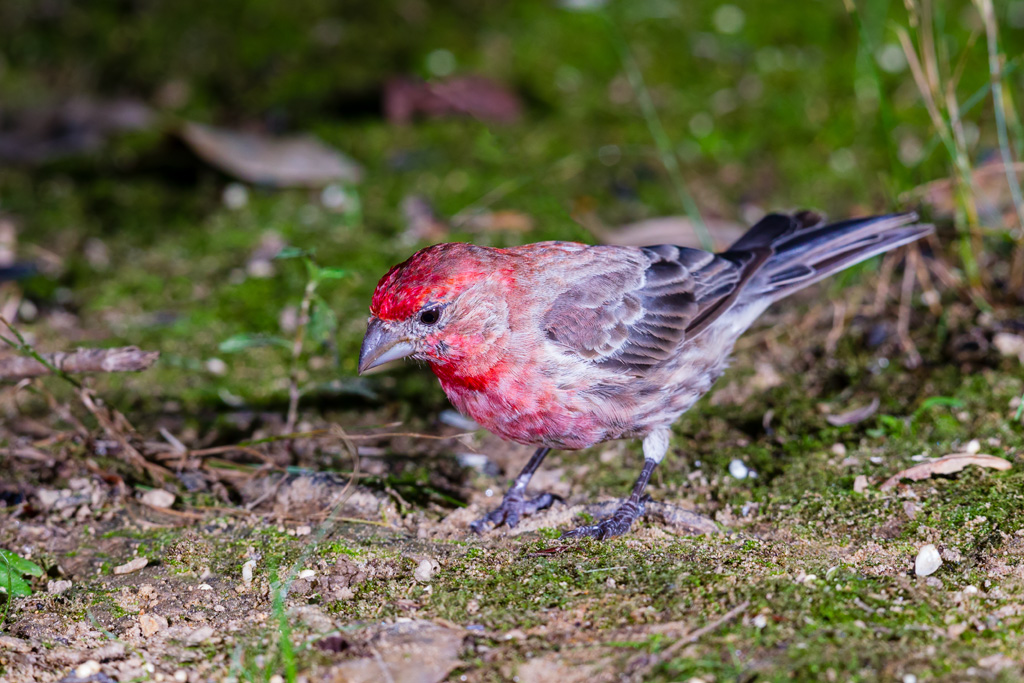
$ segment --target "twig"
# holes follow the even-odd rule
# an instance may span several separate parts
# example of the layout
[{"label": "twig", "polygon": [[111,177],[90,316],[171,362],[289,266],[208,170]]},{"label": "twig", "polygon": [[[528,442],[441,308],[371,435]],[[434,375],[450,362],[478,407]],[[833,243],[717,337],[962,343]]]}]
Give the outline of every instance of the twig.
[{"label": "twig", "polygon": [[838,344],[844,333],[847,307],[844,301],[840,300],[836,300],[833,304],[833,322],[832,327],[826,339],[825,347],[827,355],[831,356],[834,354]]},{"label": "twig", "polygon": [[922,288],[922,299],[928,306],[931,313],[937,317],[941,315],[943,311],[941,304],[941,296],[935,288],[933,283],[928,264],[921,253],[919,243],[912,243],[909,248],[916,252],[920,258],[916,259],[917,271],[917,278]]},{"label": "twig", "polygon": [[876,317],[881,315],[884,311],[893,272],[898,258],[897,253],[891,252],[886,254],[883,258],[880,269],[879,280],[876,288],[876,292],[871,314]]},{"label": "twig", "polygon": [[655,656],[656,661],[651,663],[650,666],[669,658],[677,652],[681,648],[698,640],[704,636],[715,631],[725,624],[731,621],[741,614],[750,604],[749,600],[741,603],[726,613],[716,620],[694,631],[671,644]]},{"label": "twig", "polygon": [[292,356],[289,377],[289,403],[286,421],[283,432],[288,433],[293,432],[297,420],[298,406],[302,391],[299,387],[299,362],[302,354],[305,336],[310,320],[310,313],[313,297],[319,283],[316,278],[311,277],[306,285],[296,326],[296,332],[292,348]]},{"label": "twig", "polygon": [[84,387],[79,390],[78,394],[84,406],[97,420],[108,436],[119,443],[129,464],[145,471],[156,481],[161,481],[172,476],[171,471],[146,459],[130,442],[125,431],[134,431],[125,417],[117,410],[109,406],[98,404],[96,398],[90,390]]},{"label": "twig", "polygon": [[159,351],[143,351],[133,346],[107,349],[80,349],[68,353],[60,352],[49,354],[39,354],[39,358],[27,355],[0,357],[0,380],[16,380],[53,374],[70,373],[121,372],[134,372],[147,369],[159,358]]},{"label": "twig", "polygon": [[902,282],[897,327],[897,332],[901,347],[907,356],[906,365],[910,368],[915,368],[919,366],[922,360],[918,351],[910,336],[910,324],[911,306],[917,268],[918,252],[914,250],[908,250],[907,259]]}]

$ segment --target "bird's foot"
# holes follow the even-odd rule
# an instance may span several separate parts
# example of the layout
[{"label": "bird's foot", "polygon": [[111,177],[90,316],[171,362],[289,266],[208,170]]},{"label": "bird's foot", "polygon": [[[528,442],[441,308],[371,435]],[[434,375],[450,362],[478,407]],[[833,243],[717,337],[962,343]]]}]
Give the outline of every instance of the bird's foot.
[{"label": "bird's foot", "polygon": [[562,534],[561,539],[589,537],[602,540],[627,533],[633,522],[645,513],[645,505],[650,499],[649,495],[638,499],[630,496],[611,516],[596,524],[578,527]]},{"label": "bird's foot", "polygon": [[505,495],[501,504],[496,508],[481,518],[471,523],[470,528],[477,533],[482,533],[487,530],[504,524],[511,528],[515,527],[521,518],[550,507],[556,500],[561,501],[560,497],[550,493],[543,493],[531,499],[525,499],[525,487],[519,488],[514,486]]}]

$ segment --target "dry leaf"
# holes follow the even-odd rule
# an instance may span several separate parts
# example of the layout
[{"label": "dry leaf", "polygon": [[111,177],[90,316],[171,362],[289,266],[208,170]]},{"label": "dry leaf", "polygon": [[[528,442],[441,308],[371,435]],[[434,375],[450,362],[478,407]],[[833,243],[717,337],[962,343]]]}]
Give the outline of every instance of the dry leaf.
[{"label": "dry leaf", "polygon": [[952,474],[962,470],[969,465],[973,465],[1000,470],[1009,470],[1012,466],[1011,462],[1003,458],[985,454],[956,453],[944,456],[935,460],[922,463],[909,468],[898,473],[889,478],[880,486],[880,490],[885,491],[893,488],[903,479],[918,481],[937,475]]},{"label": "dry leaf", "polygon": [[104,100],[88,97],[77,97],[55,105],[16,112],[1,112],[5,115],[0,118],[0,160],[22,163],[39,163],[71,155],[92,152],[101,147],[111,135],[123,132],[149,129],[157,120],[151,109],[141,101],[129,98]]},{"label": "dry leaf", "polygon": [[188,121],[181,131],[182,138],[204,160],[226,173],[249,183],[279,187],[322,187],[334,182],[358,182],[362,176],[361,166],[310,135],[300,135],[275,138],[254,133],[226,130]]},{"label": "dry leaf", "polygon": [[385,85],[384,108],[387,119],[394,124],[407,124],[418,114],[433,118],[457,116],[469,116],[478,120],[512,124],[522,115],[522,106],[516,94],[497,82],[479,76],[463,76],[429,82],[421,82],[406,78],[394,78]]},{"label": "dry leaf", "polygon": [[[692,221],[687,216],[667,216],[654,218],[624,225],[611,229],[603,229],[597,226],[585,226],[592,230],[602,243],[613,245],[630,246],[643,246],[665,244],[696,248],[703,248]],[[706,219],[705,223],[717,247],[724,248],[736,241],[747,231],[747,227],[735,222],[719,219]]]},{"label": "dry leaf", "polygon": [[512,210],[500,210],[491,212],[487,211],[475,214],[461,221],[459,227],[472,232],[498,232],[502,231],[521,232],[526,232],[532,229],[534,225],[532,217],[524,213]]},{"label": "dry leaf", "polygon": [[863,421],[875,414],[879,406],[879,399],[875,396],[869,405],[839,414],[826,416],[826,421],[833,426],[846,426],[855,424]]},{"label": "dry leaf", "polygon": [[[1001,225],[1007,228],[1015,227],[1017,222],[1016,211],[1007,178],[1006,168],[1001,160],[994,160],[974,168],[972,175],[972,187],[981,222],[986,225]],[[942,179],[925,184],[905,194],[900,200],[910,202],[921,202],[929,207],[936,218],[952,219],[956,213],[958,187],[955,179]],[[1017,162],[1011,167],[1011,172],[1016,174],[1018,179],[1024,179],[1024,162]]]}]

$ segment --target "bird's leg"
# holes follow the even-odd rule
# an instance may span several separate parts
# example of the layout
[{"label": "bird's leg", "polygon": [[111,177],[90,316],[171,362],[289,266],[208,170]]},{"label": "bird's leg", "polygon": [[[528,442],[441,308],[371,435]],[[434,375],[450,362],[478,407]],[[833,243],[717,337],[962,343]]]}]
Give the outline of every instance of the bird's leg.
[{"label": "bird's leg", "polygon": [[531,499],[525,497],[526,488],[533,475],[551,449],[543,447],[537,449],[523,469],[515,479],[512,485],[506,493],[501,504],[483,517],[471,523],[469,528],[480,534],[490,526],[499,526],[503,523],[511,528],[516,526],[521,517],[529,515],[548,507],[558,498],[551,493],[543,493]]},{"label": "bird's leg", "polygon": [[646,502],[651,498],[643,493],[654,470],[661,461],[668,449],[669,439],[667,430],[659,430],[648,435],[643,441],[644,464],[640,474],[636,480],[632,492],[625,502],[620,505],[611,516],[596,524],[584,526],[565,532],[561,538],[577,538],[588,536],[601,540],[626,533],[636,519],[644,514]]}]

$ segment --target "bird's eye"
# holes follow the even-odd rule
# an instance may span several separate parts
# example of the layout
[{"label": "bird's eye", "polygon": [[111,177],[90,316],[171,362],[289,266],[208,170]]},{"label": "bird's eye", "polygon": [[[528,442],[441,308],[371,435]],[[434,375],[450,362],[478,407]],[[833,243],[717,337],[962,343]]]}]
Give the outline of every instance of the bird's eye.
[{"label": "bird's eye", "polygon": [[433,325],[439,320],[440,312],[438,308],[430,308],[422,311],[419,318],[421,323],[427,325]]}]

